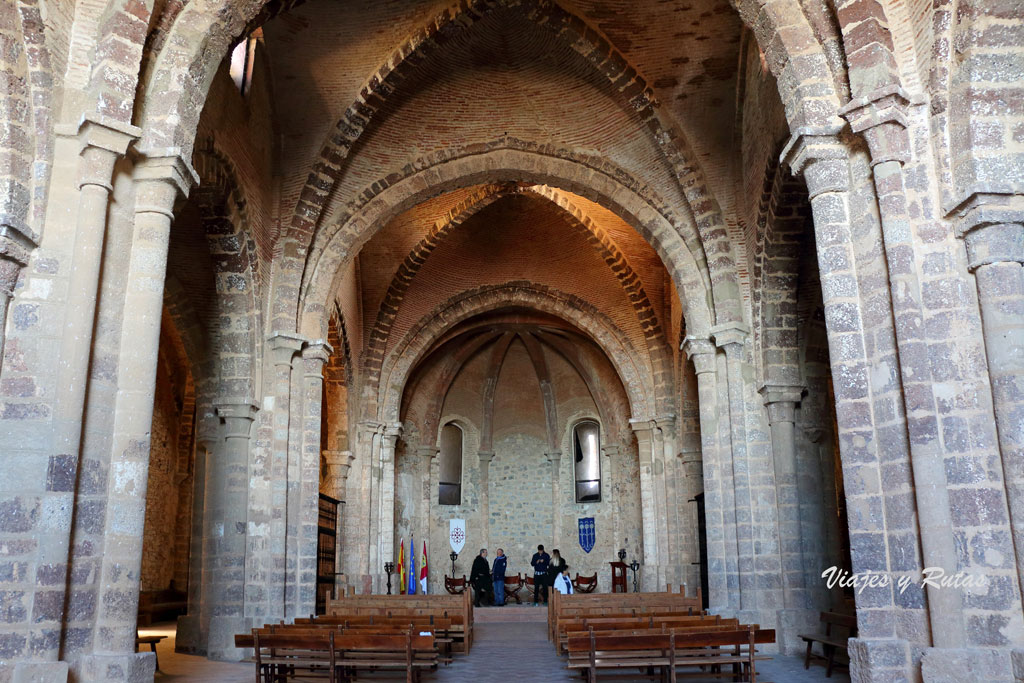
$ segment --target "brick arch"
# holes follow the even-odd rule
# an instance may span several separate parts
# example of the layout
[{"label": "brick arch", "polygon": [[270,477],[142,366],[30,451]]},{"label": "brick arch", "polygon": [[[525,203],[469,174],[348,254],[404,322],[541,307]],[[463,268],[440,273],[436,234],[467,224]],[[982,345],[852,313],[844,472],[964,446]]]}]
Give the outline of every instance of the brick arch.
[{"label": "brick arch", "polygon": [[[408,167],[404,175],[393,174],[369,187],[330,230],[321,231],[308,259],[301,285],[294,282],[303,266],[299,258],[282,256],[275,276],[275,287],[300,288],[298,330],[310,337],[323,337],[325,302],[329,300],[346,263],[376,231],[402,212],[444,191],[486,183],[515,182],[545,185],[578,194],[612,211],[635,229],[651,245],[669,271],[691,328],[708,334],[712,324],[710,283],[706,266],[695,258],[688,238],[699,239],[661,199],[609,163],[541,148],[514,139],[503,139],[492,145],[470,148],[459,154],[444,152]],[[274,328],[295,324],[295,299],[275,297]]]},{"label": "brick arch", "polygon": [[[524,187],[511,183],[486,185],[451,209],[410,252],[398,269],[383,299],[367,342],[365,376],[371,386],[378,379],[388,340],[404,297],[419,270],[436,247],[457,227],[484,208],[500,198],[514,194],[527,194],[552,202],[561,210],[570,228],[580,231],[609,267],[634,309],[654,364],[656,382],[671,382],[671,356],[664,333],[640,279],[611,237],[563,193],[548,187]],[[660,409],[670,413],[670,406],[664,404]]]},{"label": "brick arch", "polygon": [[806,187],[801,178],[790,175],[785,167],[772,158],[765,176],[765,185],[759,208],[757,240],[753,262],[752,308],[754,313],[754,340],[762,383],[794,386],[799,384],[797,297],[800,272],[801,246],[810,211]]},{"label": "brick arch", "polygon": [[477,315],[511,306],[527,307],[557,316],[571,323],[591,338],[611,361],[629,398],[631,414],[637,419],[647,419],[656,414],[656,401],[652,392],[668,393],[672,387],[658,387],[649,366],[638,360],[642,357],[619,328],[591,304],[575,296],[547,287],[527,282],[510,282],[500,285],[486,286],[464,292],[445,302],[426,315],[409,330],[384,361],[380,382],[376,387],[366,386],[368,396],[376,388],[377,401],[365,401],[364,419],[398,421],[404,388],[412,371],[434,342],[454,325]]},{"label": "brick arch", "polygon": [[214,148],[212,141],[194,153],[194,161],[201,183],[191,195],[197,206],[215,270],[216,302],[219,320],[213,349],[220,385],[226,396],[255,396],[256,381],[255,370],[260,349],[256,336],[262,327],[256,246],[250,232],[245,200],[240,189],[237,172],[227,157]]},{"label": "brick arch", "polygon": [[635,113],[645,125],[679,183],[699,237],[698,243],[709,256],[707,263],[716,288],[712,290],[716,323],[742,320],[739,280],[731,241],[717,201],[708,188],[701,168],[684,136],[665,119],[646,81],[622,55],[581,18],[568,12],[551,0],[483,0],[472,5],[462,4],[435,15],[432,21],[397,49],[374,74],[329,134],[300,194],[291,222],[283,238],[302,251],[314,241],[344,161],[374,117],[400,85],[428,55],[444,47],[452,34],[466,29],[496,8],[511,7],[522,9],[526,18],[553,33],[589,62],[608,83],[622,107]]}]

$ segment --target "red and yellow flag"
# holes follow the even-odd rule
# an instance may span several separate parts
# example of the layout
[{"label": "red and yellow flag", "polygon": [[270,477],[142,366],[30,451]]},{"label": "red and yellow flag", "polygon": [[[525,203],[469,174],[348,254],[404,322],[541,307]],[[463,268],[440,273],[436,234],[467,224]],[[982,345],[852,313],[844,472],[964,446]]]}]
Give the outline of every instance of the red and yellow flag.
[{"label": "red and yellow flag", "polygon": [[405,594],[406,590],[405,588],[407,584],[407,568],[405,560],[404,545],[404,538],[401,542],[397,568],[399,576],[399,594]]}]

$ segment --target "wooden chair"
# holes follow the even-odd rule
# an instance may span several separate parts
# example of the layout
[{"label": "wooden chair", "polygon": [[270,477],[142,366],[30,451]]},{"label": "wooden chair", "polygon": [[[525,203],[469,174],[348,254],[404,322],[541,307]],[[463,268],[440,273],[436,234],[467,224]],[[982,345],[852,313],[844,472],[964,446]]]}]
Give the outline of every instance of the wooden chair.
[{"label": "wooden chair", "polygon": [[510,599],[514,599],[517,604],[521,604],[521,599],[518,594],[522,590],[524,583],[522,576],[517,573],[516,577],[506,576],[504,579],[504,585],[506,604]]},{"label": "wooden chair", "polygon": [[468,584],[465,574],[460,578],[444,576],[444,587],[447,592],[454,595],[463,593],[468,589]]},{"label": "wooden chair", "polygon": [[[835,656],[840,651],[846,654],[848,639],[856,637],[857,633],[857,624],[855,616],[841,614],[829,612],[822,612],[819,620],[825,624],[825,635],[815,634],[800,634],[799,637],[804,640],[807,644],[804,666],[808,669],[812,657],[824,660],[826,665],[826,677],[830,679],[835,663]],[[820,643],[823,651],[822,655],[811,652],[814,641]],[[842,636],[838,633],[833,633],[833,626],[846,630],[846,636]]]},{"label": "wooden chair", "polygon": [[582,576],[577,573],[572,582],[575,593],[593,593],[597,587],[597,573],[591,576]]}]

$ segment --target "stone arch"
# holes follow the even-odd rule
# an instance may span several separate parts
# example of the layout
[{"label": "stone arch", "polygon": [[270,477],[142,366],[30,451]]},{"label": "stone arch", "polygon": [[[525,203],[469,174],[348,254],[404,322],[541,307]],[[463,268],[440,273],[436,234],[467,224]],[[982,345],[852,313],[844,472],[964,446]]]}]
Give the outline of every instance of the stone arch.
[{"label": "stone arch", "polygon": [[715,302],[715,323],[743,320],[737,266],[727,228],[716,200],[708,188],[699,164],[684,137],[663,116],[646,81],[613,46],[577,16],[568,12],[551,0],[485,0],[471,6],[463,4],[440,13],[423,29],[398,48],[374,74],[328,136],[300,194],[291,223],[283,239],[294,242],[300,251],[313,241],[345,158],[401,81],[431,53],[442,48],[453,32],[464,30],[497,7],[520,7],[527,18],[555,34],[591,63],[608,82],[624,108],[635,112],[644,123],[680,185],[699,236],[698,243],[706,254],[710,275],[716,286],[712,291]]},{"label": "stone arch", "polygon": [[[510,183],[485,186],[451,209],[410,252],[398,269],[383,299],[367,343],[365,376],[369,385],[373,385],[380,376],[380,369],[391,330],[405,295],[419,270],[433,251],[455,228],[499,198],[513,194],[526,194],[542,198],[553,203],[562,211],[570,228],[580,230],[609,267],[633,306],[654,362],[655,378],[660,382],[671,382],[671,357],[663,331],[639,276],[608,234],[595,223],[563,193],[548,187],[523,187]],[[662,405],[659,409],[669,413],[671,407]]]},{"label": "stone arch", "polygon": [[[409,168],[404,176],[393,175],[372,186],[339,220],[334,229],[321,231],[308,256],[299,296],[298,328],[306,336],[323,337],[323,306],[336,288],[336,279],[346,263],[371,236],[396,215],[445,189],[466,187],[490,181],[526,182],[560,188],[600,204],[620,216],[648,241],[665,264],[676,287],[690,328],[708,333],[712,324],[711,285],[705,265],[697,260],[690,247],[694,233],[685,229],[672,210],[646,189],[628,180],[628,175],[606,163],[584,159],[564,158],[517,141],[504,139],[484,150],[466,150],[463,155],[442,154]],[[288,287],[302,265],[297,258],[281,258],[281,269],[295,268],[291,273],[275,272],[276,287]],[[283,299],[275,303],[275,327],[295,324],[293,303]]]},{"label": "stone arch", "polygon": [[193,156],[201,183],[192,196],[200,211],[200,218],[215,268],[216,300],[220,320],[214,342],[221,389],[228,396],[254,396],[257,379],[255,372],[257,358],[260,352],[257,336],[262,327],[256,246],[251,234],[246,206],[236,170],[227,157],[215,149],[211,140]]},{"label": "stone arch", "polygon": [[[526,282],[510,282],[502,285],[482,287],[462,293],[446,302],[427,315],[405,335],[385,360],[378,393],[381,397],[377,414],[390,421],[398,421],[402,396],[409,374],[436,339],[454,325],[479,314],[513,305],[531,308],[557,316],[570,321],[595,341],[611,361],[629,397],[631,413],[636,418],[647,419],[654,415],[657,403],[651,392],[659,390],[648,367],[636,361],[640,357],[624,333],[588,302],[550,288]],[[378,419],[367,414],[364,419]]]}]

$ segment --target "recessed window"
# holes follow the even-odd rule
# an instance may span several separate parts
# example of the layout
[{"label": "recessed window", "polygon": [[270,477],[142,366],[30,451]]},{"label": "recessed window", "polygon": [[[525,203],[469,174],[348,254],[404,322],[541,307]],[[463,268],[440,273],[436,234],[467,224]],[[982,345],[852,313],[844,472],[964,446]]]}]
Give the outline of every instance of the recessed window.
[{"label": "recessed window", "polygon": [[577,503],[599,502],[601,498],[600,455],[600,428],[598,422],[591,420],[584,420],[576,424],[573,429],[573,439],[575,482],[575,497]]},{"label": "recessed window", "polygon": [[448,423],[442,429],[440,438],[439,467],[439,489],[438,504],[443,505],[461,505],[461,490],[463,447],[463,430],[453,423]]},{"label": "recessed window", "polygon": [[239,91],[244,96],[248,95],[251,85],[254,60],[258,36],[253,33],[238,43],[232,50],[229,71],[231,77]]}]

